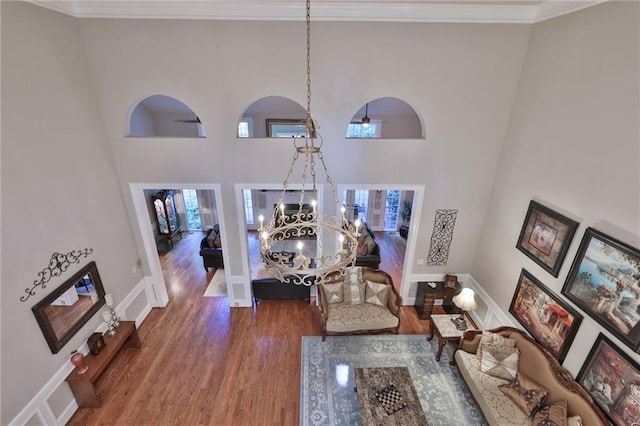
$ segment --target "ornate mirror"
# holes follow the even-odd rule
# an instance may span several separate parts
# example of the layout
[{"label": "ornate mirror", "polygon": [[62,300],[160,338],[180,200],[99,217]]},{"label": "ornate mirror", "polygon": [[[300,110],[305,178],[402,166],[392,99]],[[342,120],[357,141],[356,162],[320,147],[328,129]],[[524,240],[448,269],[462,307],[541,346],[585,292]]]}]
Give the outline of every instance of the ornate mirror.
[{"label": "ornate mirror", "polygon": [[105,292],[95,262],[92,261],[33,307],[32,310],[51,350],[55,355],[105,303]]}]

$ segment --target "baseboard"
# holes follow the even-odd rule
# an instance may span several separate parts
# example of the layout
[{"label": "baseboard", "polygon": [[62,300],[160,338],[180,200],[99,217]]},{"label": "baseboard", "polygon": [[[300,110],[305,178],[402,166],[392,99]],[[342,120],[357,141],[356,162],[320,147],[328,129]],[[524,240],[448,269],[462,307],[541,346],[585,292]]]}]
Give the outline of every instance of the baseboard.
[{"label": "baseboard", "polygon": [[[479,328],[491,328],[502,325],[516,326],[511,319],[495,302],[474,278],[469,273],[457,273],[458,280],[463,286],[472,288],[476,294],[476,299],[479,304],[486,306],[486,312],[482,316],[476,311],[470,312],[469,314]],[[412,283],[434,281],[443,281],[445,274],[413,274],[408,277],[408,284]],[[410,296],[403,294],[403,306],[415,306],[416,299],[415,294]],[[408,292],[410,285],[403,285],[403,293]]]},{"label": "baseboard", "polygon": [[[48,400],[55,391],[61,386],[67,386],[65,380],[68,375],[73,371],[73,365],[65,359],[64,363],[60,368],[32,399],[8,425],[20,425],[31,424],[34,416],[38,419],[41,424],[63,426],[69,421],[78,408],[77,402],[73,398],[57,417],[48,402]],[[118,315],[125,319],[124,314],[132,302],[144,291],[147,303],[140,313],[135,318],[136,326],[140,326],[151,310],[151,305],[149,295],[147,291],[148,278],[144,277],[125,297],[122,302],[116,306],[116,311]],[[86,342],[81,347],[76,350],[85,354],[90,351]],[[102,321],[94,332],[102,332],[106,331],[106,326]]]}]

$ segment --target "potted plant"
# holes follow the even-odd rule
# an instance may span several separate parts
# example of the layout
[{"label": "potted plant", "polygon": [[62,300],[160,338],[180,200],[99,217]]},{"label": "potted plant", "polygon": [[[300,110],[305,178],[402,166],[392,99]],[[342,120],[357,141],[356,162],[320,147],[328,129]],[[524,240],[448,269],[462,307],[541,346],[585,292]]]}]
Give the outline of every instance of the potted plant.
[{"label": "potted plant", "polygon": [[402,219],[402,226],[399,227],[399,232],[402,238],[407,238],[409,229],[409,225],[411,217],[412,209],[412,204],[409,200],[404,200],[402,209],[400,215]]}]

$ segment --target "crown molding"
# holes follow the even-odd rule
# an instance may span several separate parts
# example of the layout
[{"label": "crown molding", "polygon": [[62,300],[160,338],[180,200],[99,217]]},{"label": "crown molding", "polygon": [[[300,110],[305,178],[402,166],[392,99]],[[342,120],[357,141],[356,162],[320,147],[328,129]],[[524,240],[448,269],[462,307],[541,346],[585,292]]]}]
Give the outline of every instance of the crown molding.
[{"label": "crown molding", "polygon": [[[466,2],[455,3],[413,2],[367,2],[357,1],[325,1],[313,3],[313,21],[405,22],[509,23],[531,24],[586,8],[609,0],[571,0],[567,1],[547,0],[537,4],[526,2],[519,4],[515,2],[472,3]],[[229,20],[303,21],[305,14],[305,6],[302,2],[249,0],[245,1],[223,0],[77,0],[24,0],[30,3],[79,18],[163,19]]]}]

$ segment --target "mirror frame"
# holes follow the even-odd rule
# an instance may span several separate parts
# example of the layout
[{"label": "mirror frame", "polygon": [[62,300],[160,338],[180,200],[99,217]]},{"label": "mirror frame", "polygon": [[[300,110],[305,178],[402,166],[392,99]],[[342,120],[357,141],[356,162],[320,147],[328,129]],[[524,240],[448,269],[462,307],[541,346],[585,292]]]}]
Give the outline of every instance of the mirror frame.
[{"label": "mirror frame", "polygon": [[[70,278],[31,308],[33,312],[52,353],[56,355],[62,348],[89,320],[101,307],[105,305],[105,293],[99,273],[95,262],[93,260]],[[87,312],[85,312],[66,334],[59,339],[56,334],[45,312],[45,308],[77,283],[81,278],[88,274],[91,276],[98,299]]]}]

